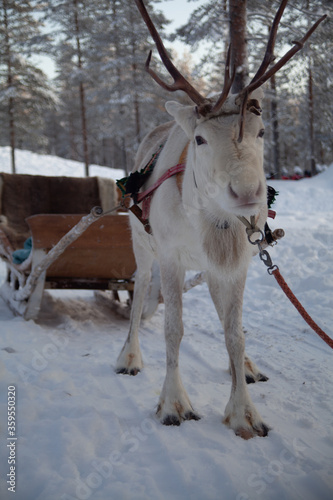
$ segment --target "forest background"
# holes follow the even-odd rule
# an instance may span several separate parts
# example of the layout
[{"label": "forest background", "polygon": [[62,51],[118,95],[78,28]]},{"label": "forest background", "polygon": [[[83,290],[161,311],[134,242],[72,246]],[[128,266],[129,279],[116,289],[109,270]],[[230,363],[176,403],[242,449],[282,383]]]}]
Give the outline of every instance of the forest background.
[{"label": "forest background", "polygon": [[[165,73],[146,27],[132,0],[0,0],[0,146],[11,146],[12,172],[15,172],[15,152],[17,148],[83,161],[88,176],[90,164],[98,164],[130,171],[137,148],[144,135],[155,126],[169,119],[164,107],[165,100],[176,99],[187,102],[182,92],[171,95],[158,86],[143,69],[149,49],[153,49],[153,63],[160,73]],[[264,109],[265,135],[265,169],[268,177],[279,178],[287,172],[291,174],[297,166],[307,175],[314,175],[321,167],[333,162],[333,5],[331,0],[290,0],[280,23],[275,52],[279,58],[298,40],[321,15],[328,14],[328,18],[312,36],[303,49],[266,85]],[[171,51],[174,63],[198,90],[206,96],[220,92],[223,85],[224,68],[229,39],[231,9],[246,12],[246,57],[242,67],[236,67],[244,79],[254,74],[262,59],[270,27],[279,2],[270,0],[187,0],[194,5],[188,21],[171,34],[159,0],[144,1],[167,47],[175,40],[180,40],[189,47],[181,54]],[[54,61],[56,75],[52,79],[39,68],[36,57],[43,54]]]}]

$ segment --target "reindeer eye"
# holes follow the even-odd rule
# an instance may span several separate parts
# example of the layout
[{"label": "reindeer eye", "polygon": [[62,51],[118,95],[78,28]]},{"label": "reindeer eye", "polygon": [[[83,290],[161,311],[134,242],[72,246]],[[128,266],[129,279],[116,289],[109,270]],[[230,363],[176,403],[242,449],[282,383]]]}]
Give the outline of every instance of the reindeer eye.
[{"label": "reindeer eye", "polygon": [[207,144],[207,141],[201,136],[196,136],[195,138],[197,145]]},{"label": "reindeer eye", "polygon": [[262,138],[264,136],[265,130],[263,129],[261,129],[258,134],[258,137]]}]

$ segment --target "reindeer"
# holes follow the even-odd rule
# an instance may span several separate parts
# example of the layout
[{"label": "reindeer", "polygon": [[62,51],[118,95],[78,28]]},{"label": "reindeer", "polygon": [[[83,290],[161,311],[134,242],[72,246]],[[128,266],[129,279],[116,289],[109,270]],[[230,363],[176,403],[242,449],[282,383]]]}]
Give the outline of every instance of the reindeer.
[{"label": "reindeer", "polygon": [[255,217],[256,225],[263,232],[267,214],[267,191],[263,167],[263,144],[264,126],[261,115],[263,93],[261,86],[300,49],[325,16],[320,19],[285,55],[269,69],[273,54],[278,25],[287,1],[283,0],[273,23],[263,61],[257,73],[250,83],[237,95],[229,94],[233,81],[235,70],[230,71],[230,47],[228,52],[223,89],[216,102],[205,98],[183,77],[170,60],[162,41],[141,0],[135,0],[154,40],[163,63],[174,80],[172,84],[165,83],[150,67],[151,50],[145,68],[158,84],[170,91],[183,90],[195,105],[182,105],[176,101],[166,102],[166,109],[174,120],[156,128],[143,141],[138,151],[134,171],[140,170],[149,160],[160,144],[164,143],[155,167],[144,188],[151,186],[172,166],[178,164],[182,155],[186,157],[186,167],[181,183],[175,175],[164,181],[154,193],[151,200],[149,222],[152,234],[147,233],[139,220],[131,214],[131,227],[137,268],[129,334],[117,361],[116,373],[135,375],[143,368],[138,333],[145,295],[151,278],[151,271],[155,258],[159,264],[165,309],[166,375],[156,413],[164,425],[177,425],[186,420],[201,418],[193,408],[182,382],[179,369],[179,349],[183,334],[182,311],[182,291],[186,270],[204,270],[209,290],[224,330],[226,346],[229,354],[232,383],[230,399],[226,406],[223,422],[238,435],[246,439],[256,436],[266,436],[269,428],[259,414],[250,398],[246,383],[246,375],[254,381],[267,380],[245,353],[245,343],[242,325],[242,302],[248,267],[254,253],[243,226],[238,217]]}]

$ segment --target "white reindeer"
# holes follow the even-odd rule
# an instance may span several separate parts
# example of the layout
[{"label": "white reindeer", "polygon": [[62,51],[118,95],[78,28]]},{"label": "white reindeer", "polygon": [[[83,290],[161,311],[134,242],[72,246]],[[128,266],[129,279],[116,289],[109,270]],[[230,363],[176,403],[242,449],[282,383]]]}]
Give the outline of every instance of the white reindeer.
[{"label": "white reindeer", "polygon": [[253,254],[253,247],[248,241],[244,227],[237,216],[255,217],[257,227],[263,230],[267,215],[266,183],[263,168],[263,141],[264,127],[261,115],[262,90],[258,88],[287,61],[303,44],[323,18],[271,69],[266,71],[272,59],[277,27],[287,0],[283,0],[272,27],[264,61],[254,79],[240,94],[228,96],[233,79],[229,72],[229,54],[226,69],[224,88],[220,97],[215,104],[201,96],[182,76],[169,59],[162,42],[141,0],[135,1],[153,37],[163,61],[175,81],[172,85],[165,84],[149,67],[151,52],[145,67],[158,83],[169,90],[184,90],[196,105],[182,105],[176,102],[166,102],[166,109],[175,121],[158,127],[145,138],[139,149],[134,170],[139,170],[146,165],[161,143],[165,142],[153,172],[144,188],[151,186],[171,167],[177,164],[184,148],[188,145],[186,168],[180,189],[175,177],[168,178],[154,193],[151,203],[149,221],[153,234],[148,234],[139,220],[131,214],[131,224],[137,269],[129,335],[117,361],[116,372],[136,375],[143,367],[138,337],[138,332],[146,291],[150,281],[153,262],[157,259],[160,269],[162,289],[165,306],[166,375],[156,414],[164,425],[178,425],[184,420],[200,418],[193,408],[182,382],[178,364],[180,343],[183,335],[182,310],[182,292],[186,270],[204,270],[210,293],[224,329],[226,345],[229,354],[232,379],[231,395],[225,410],[224,422],[239,435],[247,439],[256,435],[267,436],[268,429],[251,400],[246,386],[246,373],[253,381],[267,380],[245,355],[242,322],[243,293],[249,264]]}]

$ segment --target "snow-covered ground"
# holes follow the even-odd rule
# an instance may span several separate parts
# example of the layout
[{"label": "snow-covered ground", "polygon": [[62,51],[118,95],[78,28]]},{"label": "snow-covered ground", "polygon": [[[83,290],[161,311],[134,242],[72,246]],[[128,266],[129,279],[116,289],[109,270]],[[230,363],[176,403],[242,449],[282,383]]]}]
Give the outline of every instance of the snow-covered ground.
[{"label": "snow-covered ground", "polygon": [[[194,406],[203,418],[199,421],[188,421],[177,427],[163,427],[156,419],[154,413],[165,372],[162,304],[152,319],[142,325],[141,340],[145,369],[135,377],[116,375],[113,369],[128,330],[128,321],[120,318],[95,300],[92,292],[58,291],[46,293],[40,320],[34,322],[13,316],[4,303],[0,301],[0,497],[21,500],[283,500],[331,500],[333,496],[333,351],[306,325],[256,256],[250,268],[244,300],[244,323],[248,353],[269,378],[268,382],[249,385],[250,393],[259,411],[272,429],[267,437],[244,441],[222,424],[222,415],[229,396],[231,380],[227,370],[228,364],[222,331],[205,284],[184,294],[185,335],[181,347],[181,369],[184,383]],[[307,310],[324,330],[333,338],[333,165],[314,179],[269,182],[280,192],[276,203],[277,218],[269,224],[272,228],[283,227],[287,235],[270,252],[272,259]],[[75,162],[18,151],[18,172],[52,175],[83,175],[83,166]],[[7,392],[9,386],[16,387],[17,442],[7,440]],[[8,458],[15,454],[16,494],[7,491]],[[9,172],[9,150],[4,148],[0,150],[1,170]],[[93,167],[92,175],[114,176],[109,169]],[[1,264],[0,273],[3,279],[5,269]]]}]

